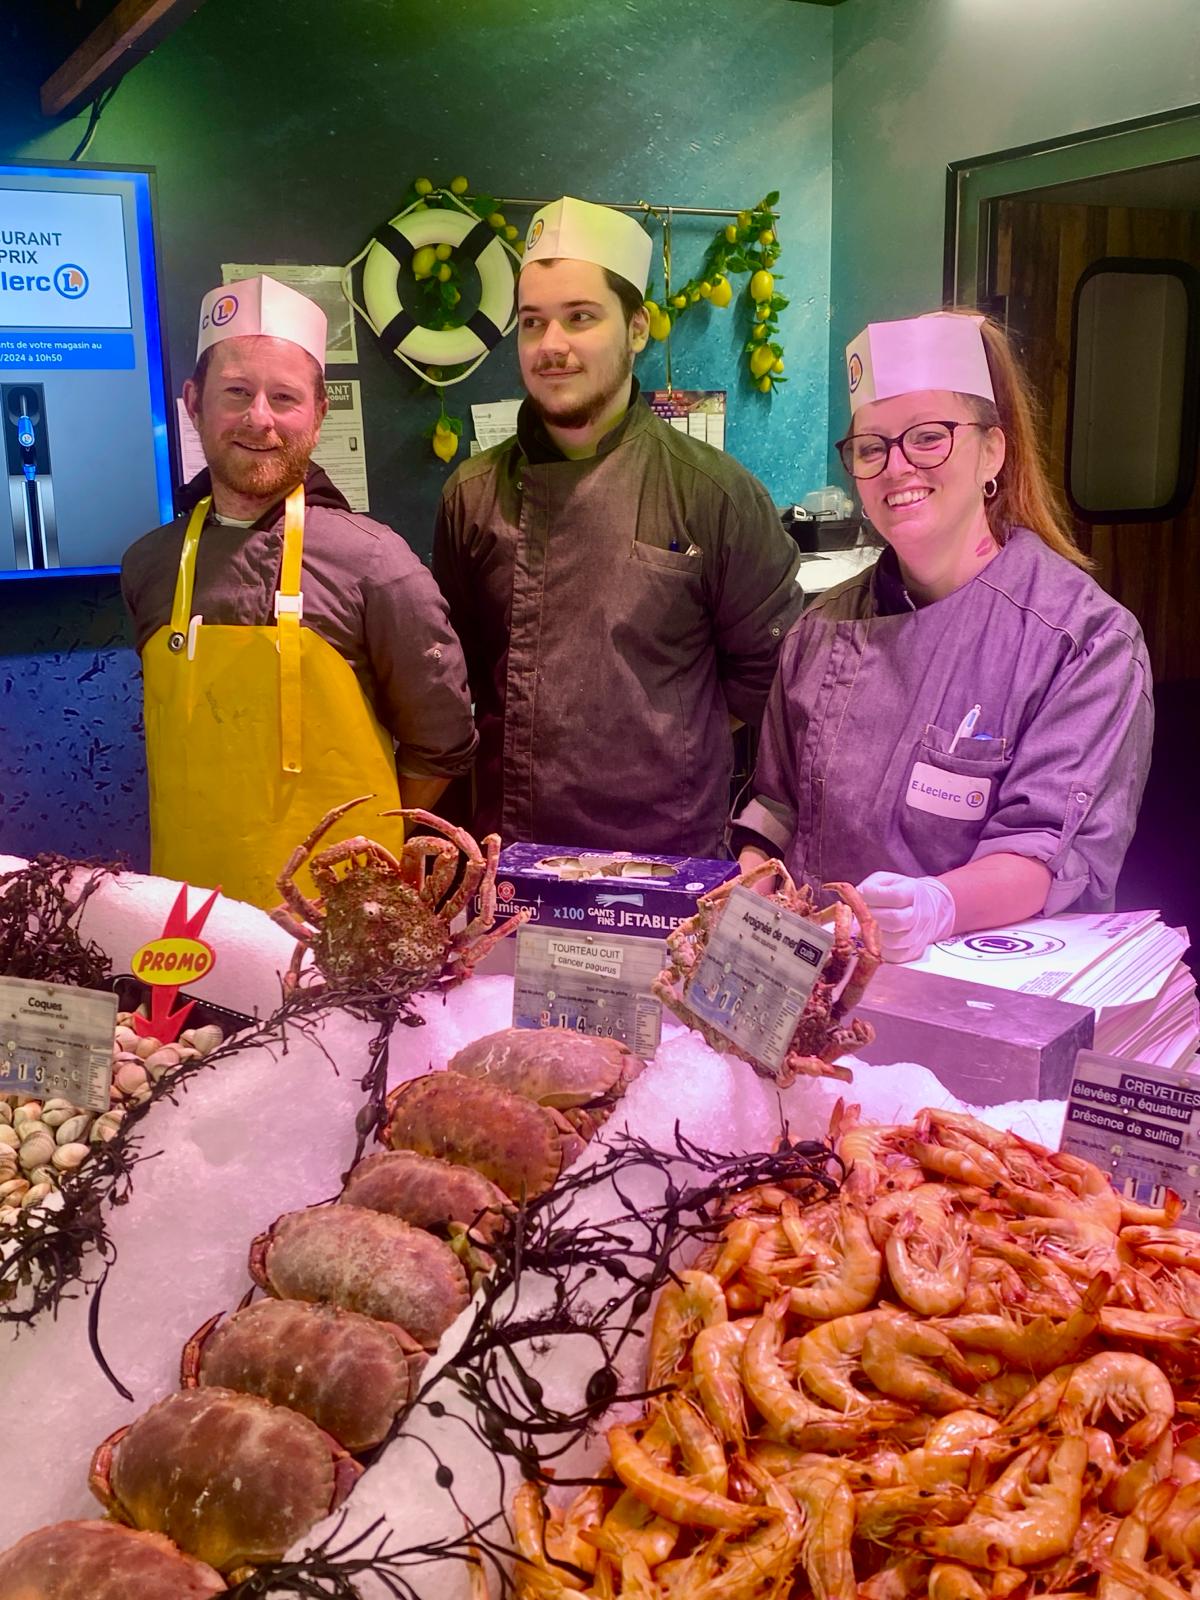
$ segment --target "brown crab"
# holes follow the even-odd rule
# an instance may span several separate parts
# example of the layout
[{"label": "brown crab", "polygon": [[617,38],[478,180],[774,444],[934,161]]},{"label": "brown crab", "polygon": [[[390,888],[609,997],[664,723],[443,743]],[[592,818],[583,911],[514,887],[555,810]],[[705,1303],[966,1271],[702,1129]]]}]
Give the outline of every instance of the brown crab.
[{"label": "brown crab", "polygon": [[494,1244],[507,1229],[512,1210],[510,1200],[498,1186],[473,1169],[409,1150],[378,1151],[364,1158],[351,1170],[339,1202],[395,1215],[411,1225],[454,1240],[468,1233],[473,1244]]},{"label": "brown crab", "polygon": [[56,1523],[30,1533],[0,1555],[0,1600],[160,1600],[203,1600],[226,1591],[226,1584],[215,1568],[182,1552],[164,1535],[138,1531],[114,1522],[85,1520]]},{"label": "brown crab", "polygon": [[[768,860],[718,886],[699,898],[696,913],[667,935],[668,964],[653,982],[653,990],[663,1003],[717,1050],[737,1055],[785,1087],[799,1076],[829,1076],[852,1082],[852,1070],[835,1064],[838,1057],[875,1038],[873,1027],[859,1019],[845,1022],[881,962],[877,923],[854,885],[830,882],[825,887],[840,897],[831,907],[817,911],[811,889],[797,886],[780,860]],[[754,887],[771,877],[779,882],[765,898],[818,924],[833,923],[834,942],[790,1041],[784,1063],[778,1074],[766,1072],[762,1065],[687,1007],[687,982],[696,969],[734,887]],[[854,932],[855,917],[860,928],[857,938]]]},{"label": "brown crab", "polygon": [[346,1498],[362,1470],[330,1436],[299,1414],[258,1397],[215,1387],[181,1391],[157,1402],[131,1425],[117,1430],[94,1452],[89,1481],[92,1491],[113,1517],[143,1530],[167,1534],[184,1551],[229,1576],[282,1556],[288,1548]]},{"label": "brown crab", "polygon": [[394,1149],[407,1149],[476,1169],[514,1200],[532,1199],[548,1190],[584,1147],[584,1142],[558,1111],[484,1082],[445,1072],[433,1072],[403,1084],[388,1096],[389,1122],[380,1137]]},{"label": "brown crab", "polygon": [[507,1028],[473,1041],[451,1059],[446,1070],[499,1087],[559,1111],[583,1138],[591,1138],[607,1119],[631,1081],[643,1070],[644,1063],[617,1040],[591,1036],[561,1028],[533,1029]]},{"label": "brown crab", "polygon": [[[372,798],[368,794],[331,809],[296,848],[275,883],[285,903],[270,912],[272,919],[299,941],[284,984],[291,991],[298,985],[305,953],[310,948],[319,971],[336,984],[373,983],[395,973],[419,975],[425,982],[448,988],[469,976],[475,965],[498,940],[521,925],[530,914],[523,910],[495,929],[495,881],[500,845],[498,835],[487,835],[481,848],[470,834],[421,809],[399,809],[380,813],[416,823],[441,837],[421,835],[404,843],[399,859],[380,844],[360,834],[313,854],[321,838],[346,812]],[[321,897],[310,900],[295,883],[295,874],[307,859]],[[461,932],[451,933],[451,923],[478,891],[481,910]]]},{"label": "brown crab", "polygon": [[255,1282],[276,1298],[328,1302],[402,1328],[424,1348],[434,1349],[440,1336],[469,1301],[465,1269],[447,1243],[390,1215],[346,1203],[285,1214],[250,1246],[249,1270]]},{"label": "brown crab", "polygon": [[221,1313],[207,1321],[185,1344],[181,1361],[181,1388],[217,1387],[256,1395],[304,1415],[353,1453],[376,1446],[387,1434],[395,1417],[408,1403],[426,1354],[403,1329],[336,1306],[304,1301],[268,1299],[248,1305],[223,1322]]}]

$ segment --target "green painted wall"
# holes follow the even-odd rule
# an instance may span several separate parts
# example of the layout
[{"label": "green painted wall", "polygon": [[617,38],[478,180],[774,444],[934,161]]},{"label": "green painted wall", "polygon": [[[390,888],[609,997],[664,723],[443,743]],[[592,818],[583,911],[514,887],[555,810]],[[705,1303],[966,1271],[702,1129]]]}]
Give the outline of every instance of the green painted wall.
[{"label": "green painted wall", "polygon": [[[210,0],[122,82],[85,159],[156,166],[169,355],[177,387],[191,367],[198,304],[225,260],[346,262],[394,211],[410,179],[421,172],[445,181],[460,171],[488,192],[743,207],[774,187],[782,192],[785,287],[794,302],[780,321],[791,381],[769,400],[748,387],[738,357],[745,330],[729,313],[703,308],[680,328],[673,366],[676,386],[730,388],[729,447],[784,501],[824,482],[827,422],[832,12],[791,0],[303,0]],[[136,666],[113,582],[0,584],[0,850],[146,855]],[[363,380],[373,510],[426,554],[444,469],[422,437],[437,403],[360,328],[360,367],[333,370]],[[0,17],[0,156],[66,158],[87,121],[47,128],[36,107],[45,56],[15,44],[10,23]],[[463,403],[519,393],[512,353],[504,348],[452,396]],[[697,266],[715,223],[680,220],[675,233],[676,272]],[[664,381],[659,346],[638,367],[646,384]],[[75,783],[101,768],[104,782],[80,808]]]},{"label": "green painted wall", "polygon": [[839,431],[847,415],[841,361],[843,347],[865,322],[931,310],[941,303],[946,165],[956,161],[1200,102],[1200,7],[1195,0],[849,0],[834,10],[833,211],[830,428]]}]

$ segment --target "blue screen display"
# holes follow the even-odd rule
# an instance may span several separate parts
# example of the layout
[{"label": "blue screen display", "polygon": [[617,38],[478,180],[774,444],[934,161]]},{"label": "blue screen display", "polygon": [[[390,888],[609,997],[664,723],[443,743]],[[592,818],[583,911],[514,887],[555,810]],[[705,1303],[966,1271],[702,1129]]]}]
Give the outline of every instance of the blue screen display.
[{"label": "blue screen display", "polygon": [[0,578],[115,570],[132,540],[173,516],[171,454],[166,377],[157,278],[151,171],[88,166],[0,163]]}]

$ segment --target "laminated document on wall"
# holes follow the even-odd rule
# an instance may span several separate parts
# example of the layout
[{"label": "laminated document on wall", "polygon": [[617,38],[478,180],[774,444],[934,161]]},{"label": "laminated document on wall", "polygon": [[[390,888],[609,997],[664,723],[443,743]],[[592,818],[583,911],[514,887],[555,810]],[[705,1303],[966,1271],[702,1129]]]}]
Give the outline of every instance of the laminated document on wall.
[{"label": "laminated document on wall", "polygon": [[721,450],[725,448],[725,427],[727,407],[727,392],[718,390],[704,391],[689,391],[673,389],[646,391],[645,398],[652,411],[678,430],[703,440]]}]

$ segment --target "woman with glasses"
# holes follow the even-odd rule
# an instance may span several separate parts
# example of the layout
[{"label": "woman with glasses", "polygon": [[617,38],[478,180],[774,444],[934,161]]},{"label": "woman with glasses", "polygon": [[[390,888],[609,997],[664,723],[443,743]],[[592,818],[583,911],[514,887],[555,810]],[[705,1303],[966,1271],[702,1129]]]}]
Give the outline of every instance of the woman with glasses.
[{"label": "woman with glasses", "polygon": [[1134,826],[1149,764],[1153,718],[1149,664],[1138,622],[1091,579],[1041,466],[1027,384],[999,327],[974,314],[949,312],[869,326],[847,349],[852,427],[837,447],[869,519],[888,546],[872,568],[816,599],[786,637],[764,721],[751,800],[735,821],[742,870],[774,854],[814,889],[832,881],[856,881],[877,916],[887,960],[913,961],[939,938],[1066,910],[1108,910]]}]

